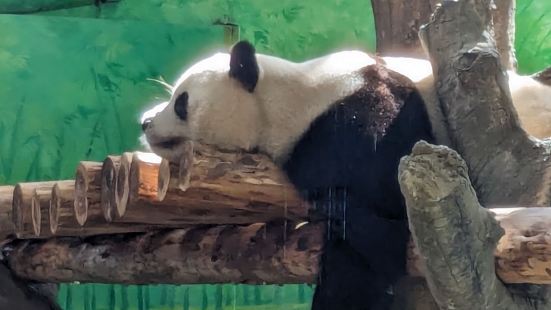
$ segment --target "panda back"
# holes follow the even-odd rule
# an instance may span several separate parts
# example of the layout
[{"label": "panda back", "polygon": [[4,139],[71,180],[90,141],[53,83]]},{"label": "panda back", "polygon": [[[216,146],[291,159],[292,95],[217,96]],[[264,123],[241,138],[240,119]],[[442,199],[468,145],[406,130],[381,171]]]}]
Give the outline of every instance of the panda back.
[{"label": "panda back", "polygon": [[401,157],[410,153],[412,147],[419,140],[433,141],[432,128],[422,98],[416,90],[415,85],[403,76],[387,69],[381,65],[370,65],[360,70],[365,85],[353,93],[334,102],[325,113],[318,116],[294,146],[283,166],[293,184],[311,200],[330,188],[348,188],[351,204],[383,217],[394,218],[405,218],[405,209],[397,178],[397,169]]}]

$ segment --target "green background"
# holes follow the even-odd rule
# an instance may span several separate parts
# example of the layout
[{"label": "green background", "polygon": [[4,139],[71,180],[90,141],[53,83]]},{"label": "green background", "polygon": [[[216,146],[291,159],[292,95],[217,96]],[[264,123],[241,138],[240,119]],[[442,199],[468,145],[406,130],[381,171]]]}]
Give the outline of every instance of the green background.
[{"label": "green background", "polygon": [[[168,97],[162,86],[147,79],[163,77],[169,82],[174,81],[186,66],[205,54],[224,47],[224,28],[214,22],[231,22],[239,25],[240,37],[254,42],[259,52],[268,53],[298,61],[318,56],[338,49],[357,48],[373,51],[375,39],[370,1],[362,0],[123,0],[118,3],[105,5],[99,9],[93,6],[23,15],[0,14],[0,184],[12,184],[23,181],[73,178],[75,164],[81,160],[101,160],[108,154],[138,149],[139,115],[145,108]],[[305,285],[265,286],[231,285],[155,286],[80,285],[62,285],[58,298],[64,309],[309,309],[313,288]],[[551,65],[551,2],[544,0],[519,0],[517,4],[517,54],[520,72],[531,73]],[[0,0],[0,11],[20,1]],[[35,3],[48,3],[54,0],[35,0]]]}]

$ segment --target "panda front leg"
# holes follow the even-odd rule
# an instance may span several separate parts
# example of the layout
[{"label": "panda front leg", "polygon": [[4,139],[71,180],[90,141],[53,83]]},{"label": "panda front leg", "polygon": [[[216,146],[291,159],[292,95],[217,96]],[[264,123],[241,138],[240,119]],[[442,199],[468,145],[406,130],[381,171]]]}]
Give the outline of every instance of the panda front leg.
[{"label": "panda front leg", "polygon": [[[332,237],[326,241],[322,260],[320,276],[313,299],[312,310],[381,310],[390,309],[394,296],[393,287],[400,278],[405,275],[407,254],[406,249],[409,233],[407,220],[394,220],[382,218],[358,208],[351,207],[346,214],[348,220],[346,225],[330,224],[328,228]],[[345,234],[341,234],[342,229],[346,229]]]}]

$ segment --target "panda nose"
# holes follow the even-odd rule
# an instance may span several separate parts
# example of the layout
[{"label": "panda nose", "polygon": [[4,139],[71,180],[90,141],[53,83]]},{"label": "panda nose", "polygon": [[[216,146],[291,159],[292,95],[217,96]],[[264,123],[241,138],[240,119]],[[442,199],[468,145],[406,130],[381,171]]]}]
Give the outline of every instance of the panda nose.
[{"label": "panda nose", "polygon": [[144,120],[141,125],[144,132],[150,127],[152,123],[152,119],[150,118],[148,118]]}]

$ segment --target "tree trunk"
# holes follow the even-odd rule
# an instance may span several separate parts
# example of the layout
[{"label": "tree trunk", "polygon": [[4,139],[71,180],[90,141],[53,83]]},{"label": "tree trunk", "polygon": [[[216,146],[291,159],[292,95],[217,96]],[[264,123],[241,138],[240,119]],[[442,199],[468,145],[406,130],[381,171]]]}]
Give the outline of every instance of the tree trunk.
[{"label": "tree trunk", "polygon": [[442,7],[438,10],[429,24],[421,32],[421,36],[430,54],[437,85],[437,93],[449,126],[451,139],[455,149],[462,155],[468,165],[470,174],[480,200],[483,205],[510,205],[515,204],[549,206],[551,199],[551,163],[548,159],[548,154],[551,149],[550,144],[537,143],[529,138],[519,125],[519,121],[512,105],[505,74],[502,69],[496,49],[490,36],[490,0],[479,0],[473,5],[464,1],[444,1]]},{"label": "tree trunk", "polygon": [[473,304],[478,309],[536,309],[547,304],[547,301],[531,301],[520,298],[515,299],[496,276],[496,265],[494,261],[494,252],[497,243],[504,232],[490,213],[481,207],[469,180],[466,164],[456,152],[444,146],[433,146],[423,142],[416,144],[411,155],[404,158],[399,166],[399,180],[408,208],[408,216],[413,238],[422,258],[422,267],[433,296],[441,309],[473,310]]},{"label": "tree trunk", "polygon": [[[136,234],[112,235],[83,238],[61,238],[31,241],[16,241],[9,245],[8,260],[12,269],[21,277],[39,281],[119,283],[134,284],[163,283],[314,283],[317,279],[317,265],[324,241],[323,234],[324,224],[287,225],[288,233],[283,233],[284,223],[256,224],[246,226],[196,226],[185,229]],[[498,274],[505,283],[528,283],[551,284],[551,275],[547,272],[551,267],[551,246],[545,236],[551,224],[551,209],[523,208],[508,214],[499,214],[496,218],[504,223],[506,233],[495,253]],[[407,270],[411,276],[422,277],[424,273],[419,249],[410,248]],[[422,296],[418,289],[423,281],[405,281],[400,287],[412,286],[413,293]],[[458,248],[466,245],[459,239],[452,239]],[[400,296],[401,300],[411,300],[411,297]]]},{"label": "tree trunk", "polygon": [[323,239],[323,224],[306,224],[297,228],[290,224],[284,240],[281,222],[273,224],[255,224],[247,226],[228,226],[198,227],[142,234],[134,234],[99,236],[85,238],[58,238],[36,241],[16,241],[9,246],[13,249],[8,256],[9,265],[16,274],[29,279],[58,282],[83,282],[137,284],[160,283],[314,283],[318,272],[318,265]]},{"label": "tree trunk", "polygon": [[15,234],[15,227],[13,218],[12,214],[12,210],[14,186],[0,186],[0,246],[3,241],[9,238]]},{"label": "tree trunk", "polygon": [[377,53],[387,56],[396,56],[420,58],[427,58],[418,38],[418,31],[420,27],[428,21],[436,6],[437,0],[410,0],[406,1],[400,0],[371,0],[375,22],[377,41]]},{"label": "tree trunk", "polygon": [[75,176],[75,181],[74,204],[76,220],[82,227],[87,223],[89,224],[100,223],[105,221],[100,203],[101,198],[102,170],[102,163],[100,162],[81,161],[78,166]]},{"label": "tree trunk", "polygon": [[515,42],[515,22],[516,0],[494,0],[494,5],[491,10],[493,21],[494,39],[495,37],[497,51],[500,53],[500,60],[503,67],[508,70],[516,71],[517,65],[514,42]]}]

